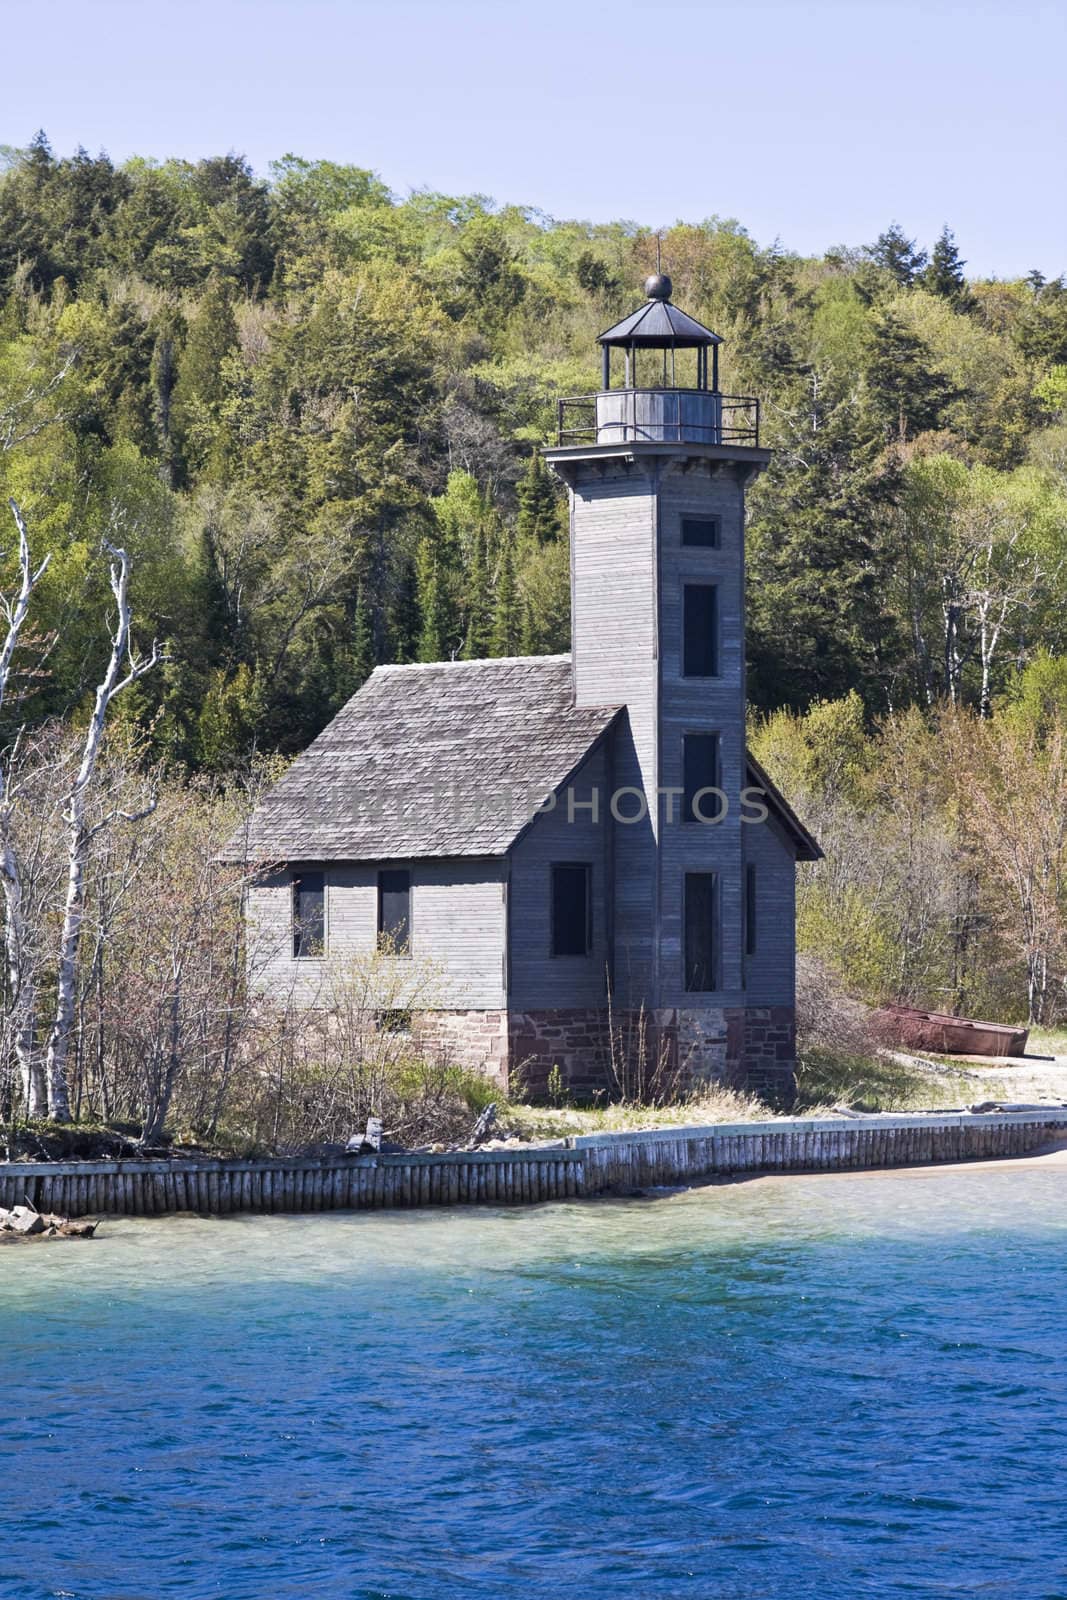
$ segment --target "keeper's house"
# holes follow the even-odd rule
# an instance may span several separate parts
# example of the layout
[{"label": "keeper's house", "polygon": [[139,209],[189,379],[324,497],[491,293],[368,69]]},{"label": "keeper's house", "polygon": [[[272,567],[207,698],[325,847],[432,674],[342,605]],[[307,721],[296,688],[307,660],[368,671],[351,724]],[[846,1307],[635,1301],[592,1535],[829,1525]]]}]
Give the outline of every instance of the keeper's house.
[{"label": "keeper's house", "polygon": [[[671,304],[669,278],[646,283],[647,304],[602,337],[602,391],[561,405],[559,443],[545,454],[571,492],[572,650],[567,656],[380,667],[266,797],[241,842],[241,855],[273,864],[247,896],[257,983],[309,1005],[321,1004],[330,972],[357,954],[385,948],[392,1011],[406,971],[429,962],[441,974],[433,1011],[412,1011],[411,1029],[467,1063],[504,1078],[516,1066],[535,1089],[556,1065],[564,1083],[583,1091],[608,1083],[610,1038],[652,1037],[690,1077],[728,1080],[788,1098],[794,1077],[795,863],[819,857],[818,845],[745,750],[744,494],[769,457],[759,446],[757,406],[718,392],[718,337]],[[624,356],[623,387],[612,387],[612,353]]]}]

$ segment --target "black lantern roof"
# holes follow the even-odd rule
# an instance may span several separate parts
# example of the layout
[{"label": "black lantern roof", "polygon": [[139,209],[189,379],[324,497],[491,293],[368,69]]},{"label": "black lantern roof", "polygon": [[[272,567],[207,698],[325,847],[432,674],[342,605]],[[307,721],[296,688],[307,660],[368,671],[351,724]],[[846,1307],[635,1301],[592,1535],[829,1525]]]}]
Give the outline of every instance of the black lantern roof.
[{"label": "black lantern roof", "polygon": [[657,273],[646,280],[645,289],[648,298],[645,305],[599,336],[597,342],[602,346],[635,346],[649,348],[700,348],[720,345],[723,341],[719,336],[669,302],[672,288],[670,277]]}]

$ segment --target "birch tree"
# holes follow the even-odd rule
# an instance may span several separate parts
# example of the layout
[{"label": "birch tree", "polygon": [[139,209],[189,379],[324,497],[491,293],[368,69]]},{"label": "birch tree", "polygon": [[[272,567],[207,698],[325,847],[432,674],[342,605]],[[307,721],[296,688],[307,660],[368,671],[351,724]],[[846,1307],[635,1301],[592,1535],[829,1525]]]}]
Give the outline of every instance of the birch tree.
[{"label": "birch tree", "polygon": [[[47,1099],[43,1071],[35,1047],[36,983],[23,896],[23,877],[13,835],[13,762],[0,755],[0,878],[4,899],[4,939],[9,999],[8,1022],[11,1044],[21,1076],[24,1108],[30,1117],[44,1114]],[[15,651],[28,615],[33,593],[49,564],[49,555],[34,570],[25,521],[16,500],[8,501],[18,531],[20,580],[16,596],[0,596],[0,610],[8,626],[0,654],[0,712],[7,700]]]},{"label": "birch tree", "polygon": [[67,829],[66,889],[58,956],[55,1013],[47,1041],[46,1070],[49,1115],[56,1121],[70,1121],[68,1057],[75,1016],[77,992],[77,966],[85,913],[85,874],[92,844],[98,834],[119,820],[135,824],[155,810],[155,796],[149,795],[144,806],[136,811],[107,810],[95,824],[89,821],[89,800],[110,706],[115,699],[159,664],[164,657],[157,642],[146,657],[136,654],[131,639],[131,615],[128,595],[130,564],[126,550],[106,544],[110,558],[110,584],[117,611],[108,666],[97,690],[77,772],[65,798],[63,814]]}]

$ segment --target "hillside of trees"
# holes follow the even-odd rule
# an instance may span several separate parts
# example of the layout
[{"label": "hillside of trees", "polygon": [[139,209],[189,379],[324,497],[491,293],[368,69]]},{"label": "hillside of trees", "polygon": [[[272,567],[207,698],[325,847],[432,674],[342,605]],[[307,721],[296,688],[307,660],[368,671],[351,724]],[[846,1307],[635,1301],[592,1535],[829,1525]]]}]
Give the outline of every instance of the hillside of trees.
[{"label": "hillside of trees", "polygon": [[[184,859],[206,860],[234,816],[234,786],[255,762],[278,762],[307,744],[378,662],[557,651],[568,646],[568,550],[563,498],[537,451],[553,434],[557,398],[598,387],[597,333],[637,305],[658,244],[648,226],[560,221],[480,196],[393,195],[372,171],[285,155],[262,177],[234,154],[195,163],[55,155],[42,133],[25,150],[0,150],[0,490],[22,508],[35,562],[50,552],[12,668],[0,728],[3,747],[76,749],[108,658],[109,544],[129,551],[134,644],[166,656],[116,700],[103,772],[156,788],[159,817],[187,814]],[[723,335],[722,389],[759,397],[772,463],[749,496],[749,683],[755,748],[823,836],[828,861],[808,871],[801,896],[800,943],[856,994],[1059,1019],[1067,999],[1067,281],[1035,270],[1019,281],[970,279],[950,229],[919,243],[889,219],[881,237],[806,258],[754,241],[739,222],[715,218],[664,229],[659,244],[678,304]],[[89,863],[87,915],[96,955],[79,970],[78,1061],[105,1026],[130,1026],[126,996],[105,994],[100,930],[117,866]],[[136,968],[151,1016],[164,1016],[182,920],[167,928],[164,894]],[[124,834],[122,883],[171,883],[176,908],[190,887]],[[0,579],[8,594],[18,587],[18,549],[10,523]],[[58,916],[43,874],[39,919]],[[45,763],[23,792],[46,795]],[[39,833],[49,800],[27,814]],[[42,954],[42,992],[55,980]]]}]

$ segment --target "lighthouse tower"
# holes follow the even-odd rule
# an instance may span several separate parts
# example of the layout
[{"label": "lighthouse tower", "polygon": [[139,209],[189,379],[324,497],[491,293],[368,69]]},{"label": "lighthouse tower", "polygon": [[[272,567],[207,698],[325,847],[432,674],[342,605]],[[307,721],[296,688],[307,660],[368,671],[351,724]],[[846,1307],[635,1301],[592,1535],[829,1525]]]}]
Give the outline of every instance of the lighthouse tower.
[{"label": "lighthouse tower", "polygon": [[612,984],[620,1006],[641,1008],[676,1032],[680,1044],[710,1051],[709,1070],[733,1067],[740,1078],[775,1088],[776,1063],[792,1072],[793,890],[797,843],[766,817],[745,743],[745,491],[770,458],[759,442],[758,402],[721,394],[718,379],[720,338],[671,303],[671,279],[658,273],[645,282],[646,304],[600,336],[603,384],[597,394],[560,402],[558,443],[545,456],[570,489],[572,557],[572,663],[576,706],[622,704],[626,718],[613,746]]}]

